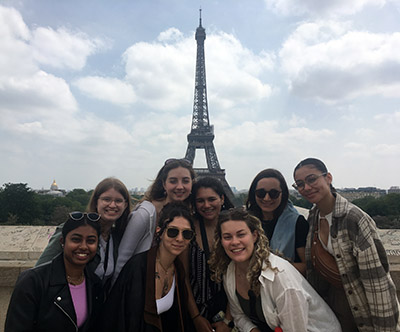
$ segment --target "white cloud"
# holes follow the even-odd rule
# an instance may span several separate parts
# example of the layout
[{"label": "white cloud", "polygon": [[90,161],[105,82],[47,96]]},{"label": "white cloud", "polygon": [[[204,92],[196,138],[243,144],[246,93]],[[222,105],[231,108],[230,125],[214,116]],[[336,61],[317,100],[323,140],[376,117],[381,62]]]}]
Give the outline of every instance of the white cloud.
[{"label": "white cloud", "polygon": [[394,125],[400,124],[400,111],[396,112],[390,113],[382,113],[374,116],[374,119],[379,121],[383,121],[389,124]]},{"label": "white cloud", "polygon": [[306,122],[303,118],[301,118],[294,114],[292,114],[291,117],[288,122],[291,127],[305,126]]},{"label": "white cloud", "polygon": [[377,145],[373,147],[374,152],[379,156],[391,156],[400,157],[400,144],[377,144]]},{"label": "white cloud", "polygon": [[112,103],[121,106],[126,107],[132,104],[136,101],[136,96],[132,86],[125,82],[114,78],[107,78],[95,76],[88,77],[84,77],[77,80],[73,84],[79,88],[82,92],[94,98]]},{"label": "white cloud", "polygon": [[73,33],[64,28],[60,28],[56,29],[39,27],[32,32],[32,38],[30,42],[33,53],[33,57],[38,63],[48,65],[57,68],[68,68],[76,70],[81,70],[86,64],[87,57],[93,54],[100,49],[104,47],[104,43],[99,39],[92,39],[82,33]]},{"label": "white cloud", "polygon": [[371,33],[363,31],[347,31],[346,26],[336,22],[325,22],[305,23],[300,25],[285,42],[279,54],[281,59],[282,69],[286,74],[290,90],[294,93],[305,98],[315,99],[328,103],[335,103],[341,101],[353,99],[360,96],[377,95],[388,95],[399,96],[400,76],[400,60],[397,56],[397,51],[400,47],[400,33],[385,34]]},{"label": "white cloud", "polygon": [[[168,110],[170,111],[192,103],[194,86],[196,50],[196,43],[193,36],[185,37],[177,29],[173,28],[161,33],[158,40],[163,42],[144,43],[144,42],[137,43],[127,49],[123,56],[126,66],[126,79],[133,87],[139,99],[155,109]],[[263,81],[263,74],[273,67],[273,57],[265,52],[262,52],[258,55],[243,47],[234,36],[224,33],[207,34],[206,47],[206,59],[207,85],[209,93],[209,98],[217,108],[221,107],[225,109],[237,103],[245,103],[266,98],[271,94],[272,88]]]},{"label": "white cloud", "polygon": [[182,32],[175,28],[170,28],[165,31],[161,32],[158,37],[157,40],[161,42],[176,41],[182,40],[184,37]]},{"label": "white cloud", "polygon": [[285,16],[296,15],[324,15],[328,16],[341,15],[350,15],[360,11],[366,7],[371,6],[382,8],[388,0],[331,0],[327,1],[315,0],[304,0],[300,1],[294,0],[265,0],[267,7],[274,12]]},{"label": "white cloud", "polygon": [[30,32],[28,28],[24,22],[22,17],[20,13],[15,9],[10,7],[6,7],[0,6],[0,37],[2,40],[11,38],[27,40],[30,38]]}]

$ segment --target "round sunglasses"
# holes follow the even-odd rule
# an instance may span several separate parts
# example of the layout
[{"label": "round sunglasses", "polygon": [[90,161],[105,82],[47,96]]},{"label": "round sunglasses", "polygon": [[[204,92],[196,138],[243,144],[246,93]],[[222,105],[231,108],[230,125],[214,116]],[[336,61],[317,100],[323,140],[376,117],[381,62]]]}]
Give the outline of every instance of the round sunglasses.
[{"label": "round sunglasses", "polygon": [[187,240],[192,240],[195,234],[193,230],[186,229],[182,231],[177,228],[173,227],[169,227],[166,229],[166,233],[169,238],[176,238],[180,232],[181,232],[184,239]]},{"label": "round sunglasses", "polygon": [[69,213],[70,219],[74,220],[75,221],[80,221],[86,217],[89,221],[96,222],[100,220],[101,216],[100,214],[94,212],[90,212],[86,213],[78,211],[74,211],[74,212]]},{"label": "round sunglasses", "polygon": [[268,191],[262,188],[259,189],[255,190],[255,194],[258,198],[263,199],[266,195],[267,194],[269,195],[270,199],[277,199],[280,195],[283,192],[275,189],[272,189]]}]

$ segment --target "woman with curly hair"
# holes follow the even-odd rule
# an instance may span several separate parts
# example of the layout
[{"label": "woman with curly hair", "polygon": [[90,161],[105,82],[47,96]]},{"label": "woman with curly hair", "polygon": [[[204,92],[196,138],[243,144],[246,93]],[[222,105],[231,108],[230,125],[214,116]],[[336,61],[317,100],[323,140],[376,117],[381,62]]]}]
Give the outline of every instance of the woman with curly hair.
[{"label": "woman with curly hair", "polygon": [[125,265],[121,273],[103,307],[96,331],[101,332],[179,332],[188,331],[187,326],[188,319],[187,312],[187,298],[184,268],[177,257],[185,250],[195,235],[192,217],[186,206],[178,202],[173,202],[164,206],[160,213],[155,239],[155,244],[150,250],[134,255]]},{"label": "woman with curly hair", "polygon": [[235,325],[243,332],[268,332],[280,327],[283,331],[302,332],[310,331],[341,332],[340,324],[329,307],[309,284],[295,267],[286,260],[270,252],[267,239],[262,228],[260,220],[241,209],[237,208],[221,212],[216,230],[214,248],[210,260],[210,268],[213,273],[212,278],[217,282],[223,281]]},{"label": "woman with curly hair", "polygon": [[190,315],[193,319],[194,328],[199,332],[211,332],[214,328],[216,332],[230,332],[231,317],[227,309],[227,299],[222,284],[213,282],[210,278],[210,274],[209,267],[207,263],[210,257],[210,251],[213,247],[215,230],[221,210],[225,210],[234,207],[225,192],[220,180],[209,176],[205,176],[197,180],[192,187],[192,204],[194,211],[194,222],[196,234],[195,240],[191,242],[188,248],[181,256],[190,284],[188,303],[188,308]]}]

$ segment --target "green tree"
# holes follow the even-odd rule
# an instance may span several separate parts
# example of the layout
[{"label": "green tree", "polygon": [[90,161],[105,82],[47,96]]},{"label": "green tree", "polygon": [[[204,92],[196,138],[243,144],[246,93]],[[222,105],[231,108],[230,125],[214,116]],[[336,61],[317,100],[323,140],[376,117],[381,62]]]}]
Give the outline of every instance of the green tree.
[{"label": "green tree", "polygon": [[79,210],[82,211],[86,210],[91,194],[92,193],[89,193],[83,189],[74,189],[66,195],[66,197],[75,202],[79,202],[80,206]]},{"label": "green tree", "polygon": [[35,203],[35,193],[28,187],[26,183],[20,183],[14,184],[10,183],[6,183],[1,187],[0,192],[0,206],[2,207],[0,210],[0,218],[1,222],[5,223],[12,214],[11,220],[16,220],[20,224],[30,224],[34,219],[37,214],[38,210],[37,206]]},{"label": "green tree", "polygon": [[308,209],[310,209],[312,207],[312,203],[311,203],[304,198],[303,197],[299,198],[294,197],[296,196],[289,195],[289,198],[293,205]]}]

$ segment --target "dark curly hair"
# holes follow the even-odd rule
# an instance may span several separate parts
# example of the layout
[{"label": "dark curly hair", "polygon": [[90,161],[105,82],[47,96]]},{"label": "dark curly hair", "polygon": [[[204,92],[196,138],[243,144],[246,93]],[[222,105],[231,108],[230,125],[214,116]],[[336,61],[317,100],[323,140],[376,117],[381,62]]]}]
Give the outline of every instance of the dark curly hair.
[{"label": "dark curly hair", "polygon": [[165,205],[162,209],[159,216],[158,221],[158,227],[160,228],[156,235],[156,243],[160,243],[160,238],[164,231],[173,220],[177,217],[182,217],[189,221],[191,230],[195,231],[192,214],[190,212],[189,208],[184,203],[180,202],[172,202]]}]

